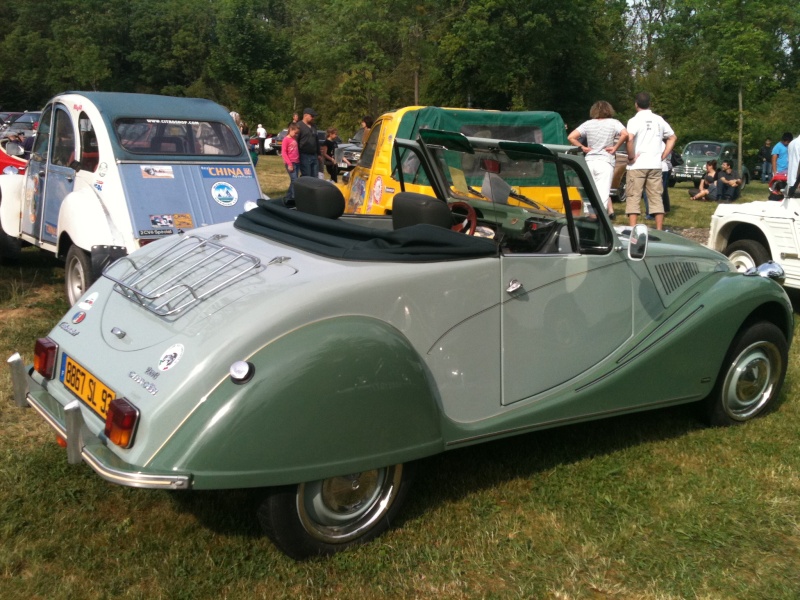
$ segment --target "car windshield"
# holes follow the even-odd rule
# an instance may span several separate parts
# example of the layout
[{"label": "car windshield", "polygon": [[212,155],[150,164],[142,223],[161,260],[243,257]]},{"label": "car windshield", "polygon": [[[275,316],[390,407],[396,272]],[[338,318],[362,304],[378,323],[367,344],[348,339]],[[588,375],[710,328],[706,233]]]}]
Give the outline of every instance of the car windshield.
[{"label": "car windshield", "polygon": [[241,153],[241,148],[233,131],[225,124],[220,122],[194,121],[171,119],[123,118],[115,122],[114,131],[120,145],[127,151],[138,154],[159,155],[203,156],[207,155],[236,156]]},{"label": "car windshield", "polygon": [[684,151],[684,155],[691,157],[701,157],[705,156],[710,157],[714,157],[720,155],[721,144],[715,143],[690,143]]},{"label": "car windshield", "polygon": [[19,125],[22,124],[30,124],[37,123],[40,117],[40,113],[24,113],[17,118],[14,123]]}]

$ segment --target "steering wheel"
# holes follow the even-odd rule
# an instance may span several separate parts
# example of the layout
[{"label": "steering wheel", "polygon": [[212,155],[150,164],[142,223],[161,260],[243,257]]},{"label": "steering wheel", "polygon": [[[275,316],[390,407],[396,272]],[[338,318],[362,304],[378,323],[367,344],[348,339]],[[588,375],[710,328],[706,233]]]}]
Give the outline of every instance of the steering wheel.
[{"label": "steering wheel", "polygon": [[451,226],[451,230],[457,232],[464,233],[467,235],[474,235],[477,224],[477,215],[475,210],[471,205],[466,202],[459,201],[448,204],[451,211],[457,218],[461,219],[461,215],[456,215],[455,209],[463,209],[468,213],[459,222]]}]

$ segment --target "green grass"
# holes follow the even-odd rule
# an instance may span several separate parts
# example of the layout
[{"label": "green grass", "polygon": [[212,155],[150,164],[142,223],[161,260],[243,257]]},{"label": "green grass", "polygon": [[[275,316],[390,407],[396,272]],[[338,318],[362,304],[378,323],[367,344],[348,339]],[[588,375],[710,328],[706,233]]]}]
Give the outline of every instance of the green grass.
[{"label": "green grass", "polygon": [[[13,407],[8,369],[0,369],[0,596],[3,600],[67,598],[199,599],[308,598],[450,598],[657,599],[795,599],[800,597],[800,454],[796,449],[800,434],[800,353],[795,345],[790,354],[789,373],[779,410],[744,426],[724,429],[703,429],[691,407],[670,409],[527,435],[455,451],[421,462],[410,499],[393,529],[372,544],[326,559],[297,564],[282,555],[260,533],[253,515],[261,491],[175,493],[124,488],[102,481],[85,465],[69,466],[49,427],[32,411]],[[19,349],[29,361],[35,337],[45,335],[68,309],[63,300],[63,268],[47,255],[28,248],[17,265],[0,267],[0,357]],[[699,214],[715,206],[684,206],[680,186],[673,188],[675,227],[708,227]],[[259,162],[259,176],[274,177],[272,191],[280,189],[280,178]],[[642,394],[646,394],[647,374],[642,372]]]}]

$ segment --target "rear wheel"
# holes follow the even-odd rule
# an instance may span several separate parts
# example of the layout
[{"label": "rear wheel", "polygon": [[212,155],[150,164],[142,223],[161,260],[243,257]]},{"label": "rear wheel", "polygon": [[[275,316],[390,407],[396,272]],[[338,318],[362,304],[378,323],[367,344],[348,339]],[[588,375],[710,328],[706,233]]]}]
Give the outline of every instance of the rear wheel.
[{"label": "rear wheel", "polygon": [[411,473],[408,465],[399,465],[273,489],[258,510],[258,517],[264,531],[277,547],[291,557],[300,560],[313,556],[333,554],[354,545],[364,543],[378,536],[387,529],[400,509],[410,485]]},{"label": "rear wheel", "polygon": [[3,231],[1,226],[0,228],[0,260],[15,260],[19,258],[21,250],[21,241],[10,236]]},{"label": "rear wheel", "polygon": [[758,266],[770,260],[770,256],[768,252],[761,243],[754,240],[739,240],[728,245],[723,252],[731,260],[738,271],[743,272],[750,268]]},{"label": "rear wheel", "polygon": [[749,420],[765,413],[772,407],[779,394],[785,377],[788,361],[788,345],[785,337],[778,327],[768,322],[758,322],[741,331],[733,341],[724,362],[714,389],[707,400],[707,410],[708,420],[711,425],[720,426],[731,425]]},{"label": "rear wheel", "polygon": [[67,253],[65,267],[65,290],[67,298],[71,305],[75,305],[80,298],[93,281],[91,267],[91,261],[88,253],[73,244]]}]

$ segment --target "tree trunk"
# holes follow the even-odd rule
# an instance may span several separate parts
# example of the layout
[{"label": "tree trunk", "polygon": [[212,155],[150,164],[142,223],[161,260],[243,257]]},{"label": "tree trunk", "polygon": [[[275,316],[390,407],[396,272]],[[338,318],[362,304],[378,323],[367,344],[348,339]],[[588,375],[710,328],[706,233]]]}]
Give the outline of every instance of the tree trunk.
[{"label": "tree trunk", "polygon": [[739,125],[738,130],[738,153],[737,178],[743,179],[743,91],[742,84],[740,84],[738,90]]}]

